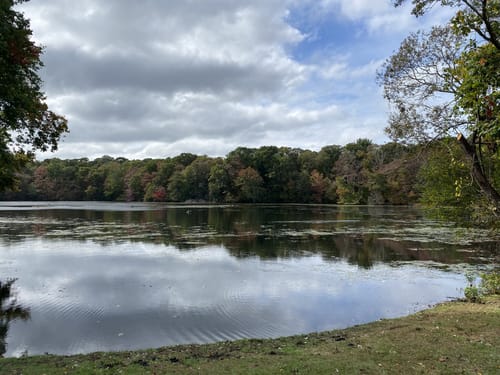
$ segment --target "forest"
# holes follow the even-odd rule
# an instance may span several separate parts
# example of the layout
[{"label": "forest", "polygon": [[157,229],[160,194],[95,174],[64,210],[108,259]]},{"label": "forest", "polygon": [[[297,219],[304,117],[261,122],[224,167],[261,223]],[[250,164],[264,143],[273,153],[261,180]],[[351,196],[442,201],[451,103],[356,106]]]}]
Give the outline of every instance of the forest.
[{"label": "forest", "polygon": [[[469,163],[455,139],[445,139],[424,145],[405,145],[393,142],[378,146],[367,139],[359,139],[344,146],[332,145],[313,151],[287,147],[265,146],[257,148],[238,147],[223,158],[217,158],[184,153],[174,157],[159,159],[131,160],[106,156],[92,160],[86,158],[69,160],[53,158],[29,163],[18,176],[18,189],[0,193],[0,200],[135,201],[238,203],[313,203],[405,205],[419,203],[444,206],[466,206],[481,200],[479,190],[472,181]],[[498,166],[490,166],[492,181],[499,187],[500,179]]]}]

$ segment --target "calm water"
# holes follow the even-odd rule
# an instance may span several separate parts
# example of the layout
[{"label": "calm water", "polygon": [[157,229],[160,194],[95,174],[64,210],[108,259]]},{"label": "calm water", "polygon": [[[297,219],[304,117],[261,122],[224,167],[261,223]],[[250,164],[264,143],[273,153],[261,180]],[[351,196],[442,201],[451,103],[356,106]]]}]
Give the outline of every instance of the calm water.
[{"label": "calm water", "polygon": [[137,349],[184,343],[201,343],[252,337],[266,338],[345,327],[374,320],[404,315],[448,299],[462,296],[466,271],[488,268],[498,260],[499,240],[486,231],[465,229],[448,222],[428,218],[419,210],[396,207],[351,207],[288,205],[274,206],[183,206],[144,204],[0,202],[0,354],[7,356],[47,353],[71,354],[105,350]]}]

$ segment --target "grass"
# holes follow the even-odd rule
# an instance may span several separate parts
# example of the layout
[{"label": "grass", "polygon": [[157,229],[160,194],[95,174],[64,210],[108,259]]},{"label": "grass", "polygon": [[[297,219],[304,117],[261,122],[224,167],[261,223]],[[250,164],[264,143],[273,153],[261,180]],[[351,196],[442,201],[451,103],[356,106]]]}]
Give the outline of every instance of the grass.
[{"label": "grass", "polygon": [[267,340],[244,340],[203,345],[189,345],[128,352],[94,353],[86,355],[64,356],[49,355],[21,358],[0,359],[0,374],[188,374],[192,373],[211,374],[416,374],[500,374],[500,296],[485,297],[482,303],[454,302],[446,303],[404,318],[385,320],[341,330]]}]

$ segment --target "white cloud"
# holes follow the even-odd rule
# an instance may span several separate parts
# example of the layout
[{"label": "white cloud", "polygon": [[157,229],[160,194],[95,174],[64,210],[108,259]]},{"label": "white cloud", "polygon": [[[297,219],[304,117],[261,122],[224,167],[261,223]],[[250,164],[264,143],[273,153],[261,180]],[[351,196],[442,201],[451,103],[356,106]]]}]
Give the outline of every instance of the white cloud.
[{"label": "white cloud", "polygon": [[426,28],[433,24],[445,22],[450,18],[453,12],[450,8],[436,7],[425,17],[417,19],[411,14],[412,2],[409,1],[397,8],[394,7],[391,0],[322,0],[321,5],[326,12],[337,15],[345,19],[363,22],[363,27],[370,33],[394,34],[400,32],[407,32],[421,27]]},{"label": "white cloud", "polygon": [[[381,134],[385,121],[385,108],[374,83],[374,72],[383,59],[392,52],[394,41],[404,39],[386,26],[402,30],[416,23],[407,9],[394,10],[385,0],[324,0],[320,2],[291,0],[257,0],[250,2],[227,0],[182,1],[170,2],[122,0],[96,1],[47,0],[23,3],[21,7],[31,20],[35,39],[45,46],[43,77],[50,107],[68,118],[71,132],[60,145],[58,157],[95,157],[104,154],[131,157],[171,156],[181,152],[205,153],[212,156],[223,155],[236,147],[275,144],[317,149],[329,143],[343,143],[370,135],[380,142],[385,139]],[[339,19],[350,28],[349,35],[314,27],[304,31],[293,22],[293,18],[319,25],[329,19]],[[298,59],[296,53],[303,50],[305,55]]]},{"label": "white cloud", "polygon": [[385,0],[322,0],[322,4],[325,8],[329,8],[335,6],[339,8],[343,16],[351,19],[356,20],[372,16],[386,12],[390,11],[392,8],[389,1]]}]

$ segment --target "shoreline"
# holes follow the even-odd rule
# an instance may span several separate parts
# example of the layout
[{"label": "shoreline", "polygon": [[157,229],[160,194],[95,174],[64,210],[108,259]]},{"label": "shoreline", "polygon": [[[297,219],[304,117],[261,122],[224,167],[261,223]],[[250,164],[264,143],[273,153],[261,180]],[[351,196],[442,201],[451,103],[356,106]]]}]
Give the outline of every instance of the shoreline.
[{"label": "shoreline", "polygon": [[272,339],[250,339],[198,345],[184,345],[143,350],[118,352],[100,352],[81,355],[64,356],[50,355],[0,359],[0,374],[115,374],[211,373],[215,374],[234,373],[248,374],[301,373],[329,374],[337,373],[495,373],[500,370],[500,353],[496,348],[500,347],[500,296],[489,296],[480,304],[458,301],[445,302],[405,317],[381,320],[344,329]]}]

